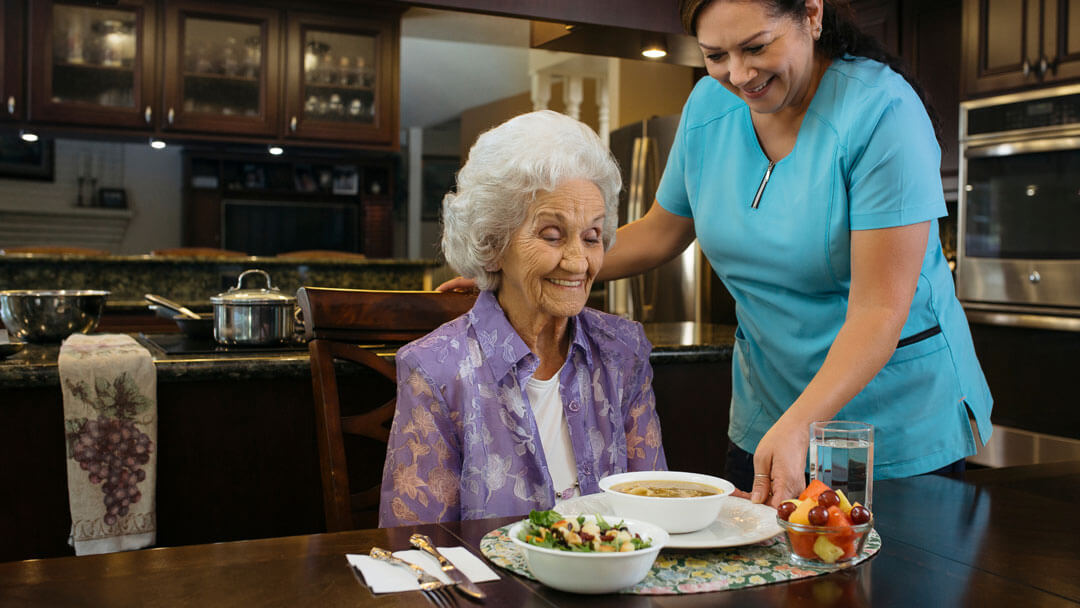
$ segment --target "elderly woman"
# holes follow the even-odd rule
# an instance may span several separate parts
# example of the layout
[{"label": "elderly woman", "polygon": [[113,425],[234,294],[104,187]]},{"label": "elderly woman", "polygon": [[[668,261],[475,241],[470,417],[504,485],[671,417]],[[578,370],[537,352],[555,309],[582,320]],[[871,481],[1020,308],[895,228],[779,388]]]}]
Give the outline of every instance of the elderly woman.
[{"label": "elderly woman", "polygon": [[574,495],[598,492],[598,479],[621,471],[666,469],[652,387],[651,346],[639,324],[584,307],[591,287],[615,234],[620,176],[613,159],[597,135],[582,123],[553,111],[521,114],[480,136],[458,176],[457,192],[445,195],[442,246],[447,262],[463,276],[475,279],[481,291],[473,310],[397,351],[398,399],[384,469],[380,510],[380,526],[527,514],[532,509],[546,509]]}]

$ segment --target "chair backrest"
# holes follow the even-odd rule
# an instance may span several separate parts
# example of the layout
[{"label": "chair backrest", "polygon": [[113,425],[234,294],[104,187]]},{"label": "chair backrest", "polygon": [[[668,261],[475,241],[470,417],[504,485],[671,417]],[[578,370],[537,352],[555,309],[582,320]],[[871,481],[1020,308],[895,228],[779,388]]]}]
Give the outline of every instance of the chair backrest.
[{"label": "chair backrest", "polygon": [[18,246],[16,247],[5,247],[0,250],[0,255],[11,254],[41,254],[64,255],[105,256],[110,256],[110,251],[83,247],[65,246]]},{"label": "chair backrest", "polygon": [[[402,343],[423,336],[443,323],[468,312],[477,296],[457,293],[358,290],[303,287],[296,292],[310,352],[317,435],[327,532],[376,526],[380,485],[386,446],[396,403],[396,375],[394,366],[372,350],[371,344]],[[373,372],[363,378],[365,395],[379,395],[375,383],[383,384],[382,392],[391,398],[382,404],[342,402],[335,364],[337,360],[349,361]],[[346,443],[369,455],[365,458],[347,458]],[[351,485],[357,485],[358,492],[350,491]]]},{"label": "chair backrest", "polygon": [[285,259],[351,259],[353,260],[366,259],[365,255],[361,253],[332,250],[301,250],[279,253],[274,257]]},{"label": "chair backrest", "polygon": [[242,252],[216,248],[202,247],[182,247],[176,248],[159,249],[151,251],[151,256],[166,257],[207,257],[220,258],[249,257],[247,253]]}]

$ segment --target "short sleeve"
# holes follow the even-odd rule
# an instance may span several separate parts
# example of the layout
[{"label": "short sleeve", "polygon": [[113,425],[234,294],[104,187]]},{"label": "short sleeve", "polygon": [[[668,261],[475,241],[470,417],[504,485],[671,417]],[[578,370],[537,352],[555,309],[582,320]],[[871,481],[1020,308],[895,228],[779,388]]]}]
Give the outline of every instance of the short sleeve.
[{"label": "short sleeve", "polygon": [[656,194],[656,200],[664,209],[674,214],[685,217],[691,217],[692,213],[686,181],[685,161],[686,149],[686,137],[685,133],[690,104],[689,100],[683,110],[661,179]]},{"label": "short sleeve", "polygon": [[865,130],[854,129],[852,134],[865,142],[864,146],[850,146],[857,154],[848,174],[848,197],[850,208],[850,230],[861,230],[910,225],[947,215],[940,176],[940,153],[930,121],[920,100],[911,90],[909,95],[896,97],[884,107],[876,122],[869,122]]}]

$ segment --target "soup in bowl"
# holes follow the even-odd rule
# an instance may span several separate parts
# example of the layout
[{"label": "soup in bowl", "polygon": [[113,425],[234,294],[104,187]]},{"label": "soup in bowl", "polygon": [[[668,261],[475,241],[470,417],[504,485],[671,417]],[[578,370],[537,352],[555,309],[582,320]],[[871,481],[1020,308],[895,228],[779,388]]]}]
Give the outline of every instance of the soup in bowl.
[{"label": "soup in bowl", "polygon": [[673,471],[639,471],[606,476],[599,481],[599,485],[612,509],[619,516],[651,522],[674,534],[695,532],[708,526],[718,518],[723,502],[735,491],[732,483],[720,478],[703,474]]}]

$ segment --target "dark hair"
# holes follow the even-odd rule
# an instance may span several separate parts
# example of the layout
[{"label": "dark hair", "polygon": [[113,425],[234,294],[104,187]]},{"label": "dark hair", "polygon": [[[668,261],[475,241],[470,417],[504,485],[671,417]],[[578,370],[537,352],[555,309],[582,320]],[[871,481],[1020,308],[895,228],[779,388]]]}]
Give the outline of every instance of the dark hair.
[{"label": "dark hair", "polygon": [[[815,45],[816,50],[831,59],[843,59],[845,55],[864,57],[881,62],[903,77],[920,98],[929,117],[940,145],[940,118],[928,99],[922,86],[910,73],[903,61],[888,52],[876,39],[860,30],[855,23],[854,16],[849,0],[823,0],[822,33]],[[716,0],[679,0],[680,15],[684,29],[692,36],[697,36],[697,23],[701,13]],[[754,0],[766,5],[774,16],[784,15],[797,19],[805,18],[805,0]]]}]

